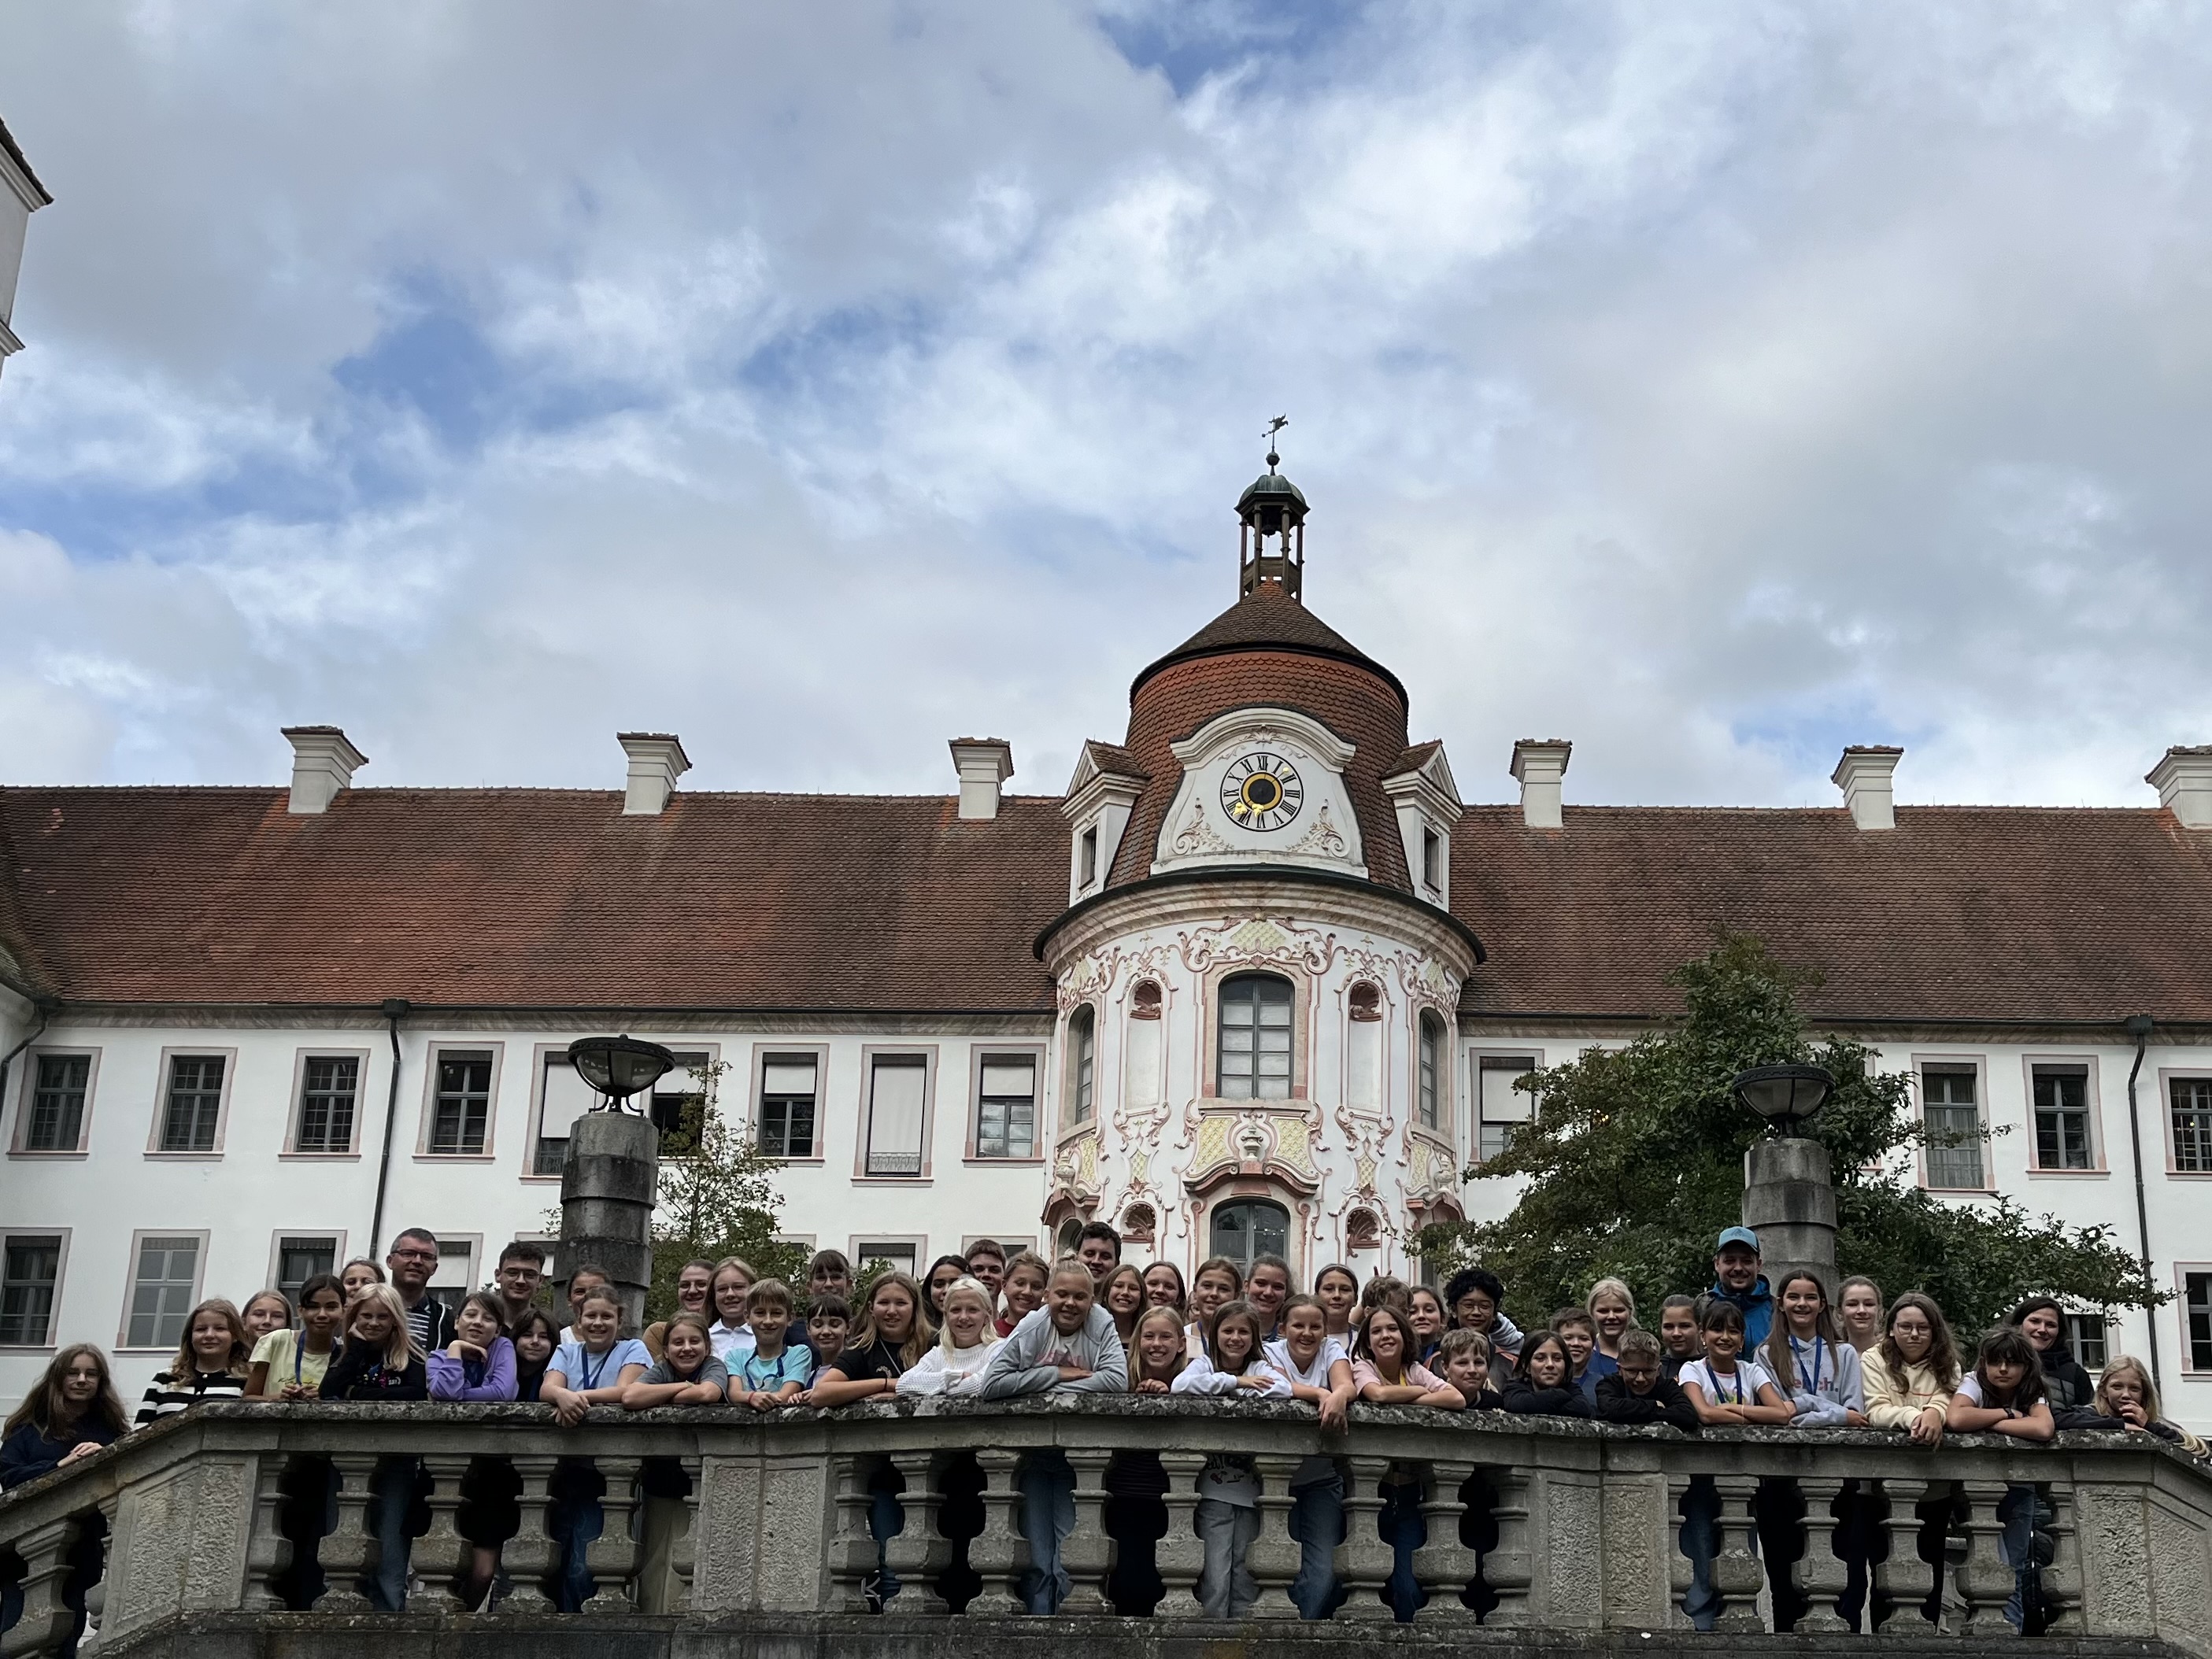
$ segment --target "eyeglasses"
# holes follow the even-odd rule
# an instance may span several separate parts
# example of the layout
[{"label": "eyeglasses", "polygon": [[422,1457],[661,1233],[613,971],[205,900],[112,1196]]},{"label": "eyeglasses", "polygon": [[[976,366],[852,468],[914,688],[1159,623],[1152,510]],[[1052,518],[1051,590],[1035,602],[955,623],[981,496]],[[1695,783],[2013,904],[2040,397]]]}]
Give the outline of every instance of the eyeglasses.
[{"label": "eyeglasses", "polygon": [[391,1253],[393,1260],[402,1260],[434,1262],[440,1258],[435,1251],[416,1249],[412,1250],[395,1250]]}]

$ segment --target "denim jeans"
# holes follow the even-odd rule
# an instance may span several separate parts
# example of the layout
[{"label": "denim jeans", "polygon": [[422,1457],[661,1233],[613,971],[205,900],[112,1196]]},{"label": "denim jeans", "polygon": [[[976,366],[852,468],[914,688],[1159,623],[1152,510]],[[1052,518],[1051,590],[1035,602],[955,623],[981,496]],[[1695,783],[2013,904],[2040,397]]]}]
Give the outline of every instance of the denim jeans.
[{"label": "denim jeans", "polygon": [[553,1509],[550,1530],[562,1547],[556,1607],[562,1613],[578,1613],[595,1592],[595,1582],[588,1568],[588,1546],[603,1534],[604,1509],[596,1497],[574,1496],[558,1500]]},{"label": "denim jeans", "polygon": [[1314,1620],[1327,1618],[1333,1610],[1335,1597],[1334,1550],[1344,1538],[1344,1487],[1340,1475],[1292,1488],[1290,1530],[1301,1545],[1301,1566],[1290,1588],[1290,1595],[1303,1620]]},{"label": "denim jeans", "polygon": [[1257,1585],[1247,1565],[1248,1553],[1259,1531],[1259,1516],[1256,1508],[1234,1504],[1215,1498],[1201,1498],[1196,1506],[1196,1528],[1204,1544],[1204,1559],[1196,1594],[1206,1615],[1217,1618],[1243,1618],[1257,1600]]},{"label": "denim jeans", "polygon": [[2014,1485],[1997,1507],[1996,1516],[2002,1526],[1999,1542],[2001,1557],[2014,1571],[2014,1588],[2003,1609],[2005,1619],[2016,1630],[2023,1629],[2028,1581],[2038,1571],[2033,1557],[2033,1534],[2039,1524],[2047,1518],[2034,1486]]},{"label": "denim jeans", "polygon": [[420,1460],[411,1456],[391,1456],[380,1459],[373,1482],[372,1504],[380,1556],[373,1583],[374,1597],[381,1610],[398,1613],[404,1608],[410,1577],[411,1542],[410,1519],[420,1471]]},{"label": "denim jeans", "polygon": [[878,1547],[878,1595],[886,1602],[897,1595],[902,1587],[899,1579],[888,1565],[887,1540],[903,1530],[903,1510],[896,1494],[887,1484],[872,1486],[870,1492],[870,1532]]},{"label": "denim jeans", "polygon": [[1384,1587],[1384,1593],[1399,1623],[1410,1623],[1425,1600],[1413,1570],[1413,1555],[1427,1540],[1425,1520],[1421,1509],[1422,1488],[1417,1481],[1401,1484],[1385,1484],[1381,1489],[1382,1505],[1379,1518],[1380,1536],[1393,1547],[1394,1568]]},{"label": "denim jeans", "polygon": [[1692,1563],[1692,1585],[1684,1600],[1684,1611],[1697,1630],[1714,1630],[1722,1601],[1711,1584],[1712,1564],[1717,1554],[1720,1500],[1711,1476],[1693,1476],[1681,1503],[1681,1523],[1679,1549]]},{"label": "denim jeans", "polygon": [[1048,1614],[1055,1612],[1073,1585],[1060,1561],[1060,1543],[1074,1528],[1073,1473],[1062,1452],[1049,1449],[1030,1454],[1021,1470],[1022,1532],[1029,1545],[1030,1563],[1021,1581],[1022,1595],[1030,1613]]}]

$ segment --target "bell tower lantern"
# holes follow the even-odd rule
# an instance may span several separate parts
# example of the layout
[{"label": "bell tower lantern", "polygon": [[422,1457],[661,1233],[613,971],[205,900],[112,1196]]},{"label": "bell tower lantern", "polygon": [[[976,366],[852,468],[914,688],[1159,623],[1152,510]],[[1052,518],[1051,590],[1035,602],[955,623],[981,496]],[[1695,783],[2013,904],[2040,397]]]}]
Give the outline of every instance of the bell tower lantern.
[{"label": "bell tower lantern", "polygon": [[1262,584],[1273,584],[1288,599],[1301,601],[1304,521],[1309,507],[1301,491],[1277,470],[1280,459],[1271,440],[1285,422],[1279,418],[1270,428],[1271,447],[1267,458],[1268,471],[1245,489],[1237,505],[1240,525],[1239,599],[1251,597]]}]

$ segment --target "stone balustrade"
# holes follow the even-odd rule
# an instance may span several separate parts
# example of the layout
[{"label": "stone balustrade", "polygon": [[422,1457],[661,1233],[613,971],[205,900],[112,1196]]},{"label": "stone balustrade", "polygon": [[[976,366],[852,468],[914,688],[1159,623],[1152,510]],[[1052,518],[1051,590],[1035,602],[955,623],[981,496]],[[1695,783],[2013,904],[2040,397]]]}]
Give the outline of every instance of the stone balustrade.
[{"label": "stone balustrade", "polygon": [[[1261,1592],[1248,1626],[1288,1640],[1298,1545],[1287,1534],[1291,1473],[1314,1452],[1335,1457],[1346,1480],[1347,1530],[1335,1562],[1348,1594],[1332,1623],[1373,1627],[1376,1640],[1494,1644],[1494,1632],[1569,1635],[1588,1648],[1681,1630],[1692,1565],[1677,1546],[1682,1502],[1696,1483],[1718,1498],[1720,1549],[1712,1572],[1723,1634],[1771,1630],[1772,1596],[1754,1517],[1763,1502],[1802,1511],[1778,1572],[1813,1604],[1797,1632],[1847,1641],[1833,1605],[1845,1582],[1831,1509],[1849,1482],[1871,1498],[1876,1638],[1935,1638],[1921,1611],[1936,1570],[1920,1549],[1923,1504],[1948,1495],[1959,1537],[1948,1570],[1960,1634],[2002,1636],[2014,1576],[1999,1555],[2001,1503],[2023,1486],[2039,1491],[2050,1564],[2040,1575],[2051,1639],[2212,1656],[2212,1474],[2142,1435],[2067,1434],[2042,1447],[1992,1437],[1954,1437],[1932,1451],[1880,1431],[1716,1431],[1699,1436],[1548,1419],[1358,1407],[1347,1433],[1324,1437],[1311,1411],[1288,1404],[1066,1395],[1004,1404],[942,1400],[874,1402],[838,1412],[600,1411],[566,1431],[538,1406],[203,1406],[0,1499],[0,1577],[21,1593],[21,1616],[0,1638],[0,1659],[60,1654],[88,1605],[87,1655],[304,1652],[313,1634],[394,1628],[531,1633],[532,1653],[598,1651],[620,1629],[709,1632],[735,1654],[744,1632],[816,1632],[819,1651],[945,1651],[916,1631],[1025,1627],[1018,1586],[1027,1563],[1018,1476],[1026,1455],[1058,1448],[1074,1471],[1076,1525],[1062,1553],[1075,1588],[1054,1626],[1091,1620],[1083,1653],[1161,1651],[1162,1631],[1226,1632],[1199,1620],[1195,1483],[1208,1453],[1249,1456],[1261,1480],[1261,1531],[1248,1559]],[[376,1565],[369,1492],[380,1459],[420,1458],[428,1521],[411,1546],[416,1591],[404,1614],[373,1613],[358,1585]],[[560,1615],[549,1595],[560,1549],[546,1522],[559,1480],[587,1468],[604,1483],[605,1532],[588,1553],[595,1593],[580,1613]],[[470,1559],[463,1506],[489,1467],[512,1492],[521,1528],[502,1548],[511,1593],[483,1613],[464,1613],[454,1584]],[[1393,1471],[1420,1480],[1426,1540],[1413,1565],[1427,1599],[1410,1632],[1393,1632],[1379,1590],[1393,1565],[1376,1522]],[[871,1489],[896,1476],[905,1523],[887,1550],[903,1590],[882,1617],[869,1613]],[[1165,1536],[1110,1536],[1106,1515],[1128,1474],[1165,1478]],[[1117,1617],[1109,1578],[1141,1580],[1148,1618]]]}]

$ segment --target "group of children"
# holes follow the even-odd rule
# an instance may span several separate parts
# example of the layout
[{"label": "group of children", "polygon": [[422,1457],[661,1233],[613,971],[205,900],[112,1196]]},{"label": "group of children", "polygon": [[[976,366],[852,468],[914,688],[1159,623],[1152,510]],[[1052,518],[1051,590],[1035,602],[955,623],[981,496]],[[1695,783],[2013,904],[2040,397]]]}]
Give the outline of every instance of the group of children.
[{"label": "group of children", "polygon": [[[672,1316],[632,1337],[607,1275],[586,1265],[570,1273],[564,1322],[540,1304],[545,1253],[524,1241],[503,1252],[494,1283],[450,1308],[426,1291],[436,1243],[419,1229],[401,1234],[385,1265],[362,1259],[304,1283],[295,1300],[266,1290],[239,1307],[212,1298],[191,1310],[175,1360],[149,1388],[134,1421],[140,1427],[204,1401],[539,1401],[572,1427],[594,1407],[836,1407],[898,1394],[996,1399],[1059,1391],[1275,1400],[1310,1407],[1323,1430],[1342,1430],[1353,1402],[1700,1427],[1741,1425],[1895,1429],[1929,1446],[1954,1431],[2046,1439],[2059,1427],[2101,1427],[2156,1436],[2202,1456],[2203,1444],[2162,1419],[2153,1380],[2136,1360],[2117,1358],[2094,1382],[2067,1352],[2058,1304],[2033,1297],[1980,1341],[1968,1369],[1936,1305],[1913,1291],[1887,1305],[1871,1280],[1845,1279],[1834,1310],[1817,1274],[1792,1272],[1770,1290],[1747,1229],[1723,1234],[1707,1292],[1666,1297],[1647,1332],[1627,1285],[1610,1277],[1532,1333],[1513,1324],[1497,1276],[1471,1267],[1437,1290],[1331,1264],[1300,1294],[1282,1257],[1206,1261],[1188,1284],[1174,1264],[1124,1265],[1115,1230],[1093,1223],[1058,1263],[985,1240],[914,1275],[881,1271],[856,1297],[849,1261],[832,1249],[812,1259],[805,1297],[734,1258],[685,1264]],[[63,1350],[6,1426],[0,1485],[11,1486],[89,1454],[126,1431],[102,1352],[82,1343]],[[1194,1516],[1204,1553],[1197,1597],[1209,1615],[1242,1617],[1258,1595],[1245,1559],[1258,1530],[1259,1480],[1249,1458],[1222,1452],[1206,1461]],[[1304,1618],[1326,1618],[1341,1599],[1333,1560],[1344,1531],[1344,1480],[1332,1457],[1312,1455],[1290,1477],[1290,1529],[1301,1551],[1290,1595]],[[1060,1548],[1073,1525],[1073,1474],[1061,1453],[1031,1452],[1020,1472],[1029,1608],[1052,1613],[1071,1589]],[[394,1611],[406,1601],[410,1513],[420,1494],[418,1460],[392,1456],[380,1464],[371,1517],[382,1546],[372,1593]],[[477,1606],[498,1587],[500,1546],[520,1525],[514,1490],[475,1473],[459,1519],[476,1555],[460,1593]],[[595,1489],[581,1479],[555,1483],[549,1528],[562,1547],[557,1605],[574,1611],[592,1593],[583,1559],[602,1522]],[[1418,1476],[1394,1469],[1379,1520],[1395,1560],[1383,1595],[1401,1620],[1422,1602],[1412,1561],[1425,1539]],[[1839,1505],[1836,1535],[1850,1580],[1839,1612],[1857,1628],[1879,1529],[1870,1483],[1852,1482]],[[1721,1605],[1710,1580],[1719,1506],[1708,1480],[1685,1500],[1681,1547],[1694,1569],[1686,1612],[1710,1628]],[[2028,1486],[2007,1500],[2003,1547],[2024,1580],[2009,1614],[2022,1620],[2037,1505]],[[904,1525],[897,1474],[885,1465],[869,1489],[870,1529],[881,1547]],[[1760,1530],[1771,1558],[1786,1555],[1802,1516],[1788,1493],[1761,1494]],[[1119,1474],[1109,1499],[1157,1508],[1163,1481]],[[1952,1521],[1946,1496],[1924,1505],[1923,1525],[1941,1535]],[[874,1606],[900,1593],[886,1561],[868,1587]],[[1778,1625],[1786,1630],[1801,1611],[1777,1575]],[[330,1529],[335,1486],[301,1499]]]}]

